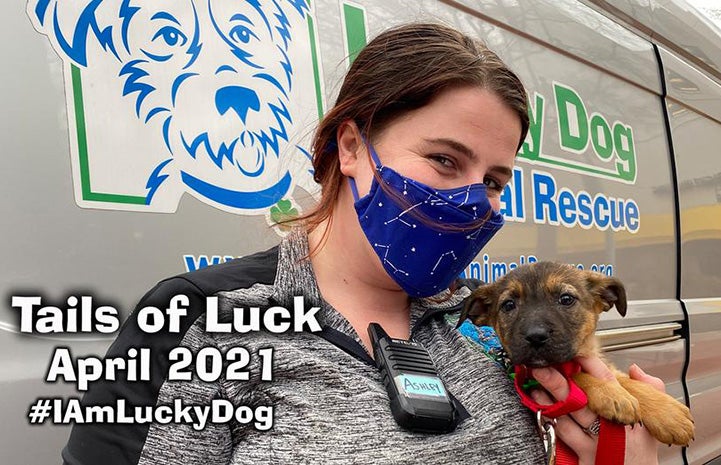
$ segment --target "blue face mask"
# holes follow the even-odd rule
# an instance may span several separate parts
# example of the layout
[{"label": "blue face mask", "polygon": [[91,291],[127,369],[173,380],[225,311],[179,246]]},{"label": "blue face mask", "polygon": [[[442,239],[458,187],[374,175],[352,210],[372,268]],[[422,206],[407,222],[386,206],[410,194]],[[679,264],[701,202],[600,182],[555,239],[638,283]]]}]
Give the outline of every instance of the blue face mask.
[{"label": "blue face mask", "polygon": [[406,177],[381,164],[377,155],[371,146],[371,155],[376,164],[376,170],[382,182],[403,201],[398,200],[381,188],[374,175],[369,194],[360,199],[354,180],[349,178],[361,227],[389,276],[411,297],[428,297],[446,289],[504,224],[503,216],[492,209],[484,184],[474,184],[452,189],[435,189]]}]

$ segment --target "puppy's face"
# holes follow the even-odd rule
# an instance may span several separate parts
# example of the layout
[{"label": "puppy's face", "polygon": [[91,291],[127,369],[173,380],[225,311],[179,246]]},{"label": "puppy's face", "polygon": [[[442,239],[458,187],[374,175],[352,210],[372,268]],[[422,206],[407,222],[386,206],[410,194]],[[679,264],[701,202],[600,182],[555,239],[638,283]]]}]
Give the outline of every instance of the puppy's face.
[{"label": "puppy's face", "polygon": [[596,352],[594,333],[599,314],[615,306],[621,315],[625,317],[626,299],[624,287],[618,279],[593,272],[580,270],[570,265],[548,262],[541,262],[518,267],[494,283],[480,287],[473,292],[461,316],[460,322],[468,318],[476,325],[493,326],[513,364],[539,367],[562,363],[578,355],[586,355]]}]

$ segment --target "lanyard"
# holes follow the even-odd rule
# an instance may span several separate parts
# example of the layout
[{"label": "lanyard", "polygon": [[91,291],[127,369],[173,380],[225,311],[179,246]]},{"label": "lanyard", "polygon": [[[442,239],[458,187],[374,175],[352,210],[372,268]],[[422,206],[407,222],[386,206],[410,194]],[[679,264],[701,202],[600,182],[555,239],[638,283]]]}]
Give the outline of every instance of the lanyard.
[{"label": "lanyard", "polygon": [[[374,361],[363,346],[354,339],[347,335],[331,327],[324,326],[320,332],[311,333],[324,339],[359,360],[374,367],[376,366]],[[441,308],[429,309],[425,311],[412,327],[410,332],[411,336],[424,324],[435,317],[444,315],[449,313],[458,312],[463,309],[464,301],[453,306],[446,308]],[[458,279],[457,282],[458,287],[466,286],[471,290],[478,286],[477,280],[467,279]]]},{"label": "lanyard", "polygon": [[[347,353],[357,359],[372,367],[376,368],[376,363],[360,343],[346,334],[328,326],[324,326],[320,332],[310,333],[316,335],[324,339]],[[428,309],[415,324],[411,330],[411,334],[424,323],[435,316],[458,311],[457,307],[452,307],[444,309]],[[470,413],[450,391],[446,391],[456,412],[456,420],[458,424],[471,417]]]}]

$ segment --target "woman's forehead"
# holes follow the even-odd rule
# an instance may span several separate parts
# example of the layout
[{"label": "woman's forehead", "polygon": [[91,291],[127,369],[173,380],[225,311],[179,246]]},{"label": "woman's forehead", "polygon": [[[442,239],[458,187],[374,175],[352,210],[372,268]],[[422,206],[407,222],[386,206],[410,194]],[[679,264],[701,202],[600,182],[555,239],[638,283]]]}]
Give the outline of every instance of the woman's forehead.
[{"label": "woman's forehead", "polygon": [[498,158],[498,164],[512,165],[521,132],[521,122],[515,111],[506,105],[498,96],[487,90],[476,87],[463,87],[445,90],[425,106],[407,113],[388,123],[378,138],[391,137],[437,146],[444,146],[472,160],[479,159]]}]

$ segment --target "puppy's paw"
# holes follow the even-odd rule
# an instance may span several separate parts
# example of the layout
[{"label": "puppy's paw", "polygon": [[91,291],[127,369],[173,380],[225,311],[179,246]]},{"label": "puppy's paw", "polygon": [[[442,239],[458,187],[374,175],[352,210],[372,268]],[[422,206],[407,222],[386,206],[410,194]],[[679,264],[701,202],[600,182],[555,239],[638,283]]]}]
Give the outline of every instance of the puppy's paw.
[{"label": "puppy's paw", "polygon": [[667,394],[659,393],[661,395],[656,398],[647,406],[644,400],[641,406],[641,415],[643,424],[650,434],[664,444],[686,446],[694,439],[694,423],[688,408]]},{"label": "puppy's paw", "polygon": [[642,423],[652,436],[664,444],[687,446],[694,438],[694,425],[690,410],[686,406],[667,394],[657,390],[645,383],[626,378],[618,380],[639,400]]},{"label": "puppy's paw", "polygon": [[588,402],[588,407],[600,416],[607,419],[626,425],[632,425],[641,422],[641,413],[638,400],[620,386],[614,383],[609,382],[600,385],[592,391],[587,392]]}]

